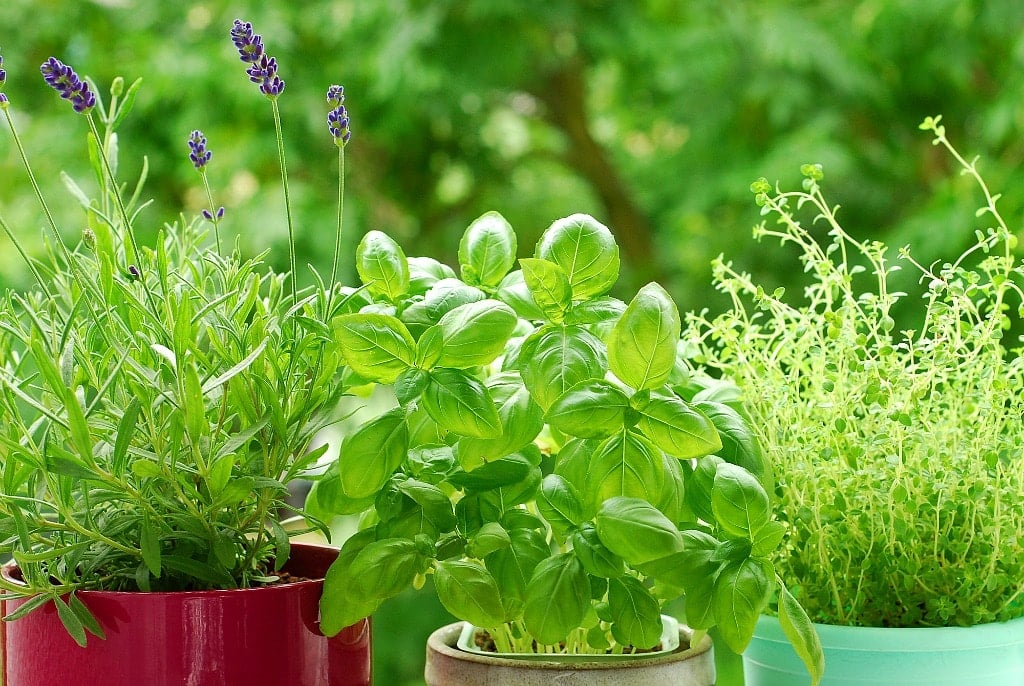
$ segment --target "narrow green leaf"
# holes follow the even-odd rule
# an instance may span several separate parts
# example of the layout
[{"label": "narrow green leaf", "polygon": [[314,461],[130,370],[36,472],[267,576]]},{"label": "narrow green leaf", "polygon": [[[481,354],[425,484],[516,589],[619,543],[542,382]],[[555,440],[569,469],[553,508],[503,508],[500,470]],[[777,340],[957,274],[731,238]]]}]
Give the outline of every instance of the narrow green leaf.
[{"label": "narrow green leaf", "polygon": [[118,475],[122,474],[125,467],[125,462],[141,409],[141,404],[138,398],[133,398],[125,408],[121,418],[118,423],[114,447],[111,459],[114,473]]},{"label": "narrow green leaf", "polygon": [[125,92],[121,103],[116,112],[114,117],[109,126],[110,131],[116,131],[133,109],[139,89],[142,83],[141,77],[134,80],[128,87]]},{"label": "narrow green leaf", "polygon": [[76,613],[67,605],[63,599],[58,596],[54,595],[53,600],[60,620],[68,632],[79,646],[85,647],[87,641],[85,628],[83,623]]},{"label": "narrow green leaf", "polygon": [[288,561],[290,556],[291,546],[288,534],[277,518],[270,518],[270,527],[273,537],[275,548],[274,571],[280,571]]},{"label": "narrow green leaf", "polygon": [[608,340],[608,360],[611,371],[621,380],[637,390],[658,388],[667,381],[675,365],[677,344],[680,338],[681,322],[678,310],[670,295],[658,284],[652,282],[641,288],[614,327]]},{"label": "narrow green leaf", "polygon": [[140,548],[143,560],[146,566],[154,577],[159,578],[161,574],[162,559],[161,546],[160,540],[151,522],[147,519],[143,519],[141,524],[140,535]]},{"label": "narrow green leaf", "polygon": [[779,617],[780,625],[797,654],[804,663],[810,675],[812,686],[817,686],[821,681],[825,668],[825,660],[820,639],[813,624],[802,606],[786,587],[780,578],[776,577],[779,588]]}]

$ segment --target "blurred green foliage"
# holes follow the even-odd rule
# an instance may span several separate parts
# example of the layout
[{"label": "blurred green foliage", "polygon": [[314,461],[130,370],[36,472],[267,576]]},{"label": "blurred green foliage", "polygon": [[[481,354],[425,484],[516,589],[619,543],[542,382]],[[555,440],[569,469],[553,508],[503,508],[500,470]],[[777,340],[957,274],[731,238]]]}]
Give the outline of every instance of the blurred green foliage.
[{"label": "blurred green foliage", "polygon": [[[75,240],[82,224],[80,211],[59,182],[61,168],[86,185],[85,124],[42,83],[37,66],[52,54],[92,77],[104,92],[115,75],[145,79],[136,110],[121,132],[122,178],[131,181],[148,155],[154,204],[144,215],[154,229],[181,212],[193,215],[205,206],[200,179],[187,160],[186,138],[194,127],[206,132],[215,155],[208,172],[217,202],[227,206],[226,228],[249,254],[270,246],[276,267],[286,268],[285,228],[269,106],[249,83],[227,35],[233,18],[252,20],[288,84],[281,101],[297,221],[300,262],[328,269],[336,187],[335,152],[325,125],[327,85],[344,83],[354,132],[348,156],[347,248],[369,229],[386,229],[414,254],[452,255],[464,226],[485,210],[498,209],[518,228],[523,256],[550,221],[573,212],[590,212],[615,230],[631,269],[623,288],[654,278],[664,282],[683,308],[725,306],[710,289],[710,260],[722,251],[766,283],[792,284],[799,275],[771,272],[781,249],[752,242],[749,227],[759,219],[747,186],[759,175],[793,185],[801,162],[820,162],[847,228],[898,247],[910,242],[921,263],[958,253],[971,235],[977,197],[916,126],[925,115],[943,114],[952,139],[983,157],[981,169],[997,190],[1005,216],[1020,217],[1024,185],[1012,182],[1024,156],[1024,3],[957,0],[313,0],[297,3],[6,0],[0,37],[13,112],[46,195],[68,237]],[[43,221],[9,137],[0,135],[0,212],[36,251],[42,250]],[[422,657],[422,636],[378,636],[379,683],[417,683]],[[27,284],[27,274],[10,245],[0,243],[0,286]],[[388,644],[401,642],[407,673],[389,670]]]}]

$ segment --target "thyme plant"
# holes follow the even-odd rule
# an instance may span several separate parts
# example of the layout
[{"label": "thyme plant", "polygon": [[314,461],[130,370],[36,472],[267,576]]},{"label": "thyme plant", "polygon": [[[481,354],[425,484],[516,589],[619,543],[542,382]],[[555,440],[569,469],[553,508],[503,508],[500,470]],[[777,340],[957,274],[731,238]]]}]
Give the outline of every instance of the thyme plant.
[{"label": "thyme plant", "polygon": [[[251,79],[271,103],[288,210],[290,274],[274,273],[259,256],[245,259],[236,249],[224,252],[219,231],[225,208],[214,209],[208,174],[213,152],[199,129],[187,136],[189,158],[202,179],[210,207],[193,219],[182,217],[162,228],[152,246],[137,243],[136,227],[147,220],[141,198],[147,165],[131,186],[119,173],[117,129],[132,108],[140,84],[114,80],[107,106],[95,86],[54,57],[40,67],[44,78],[84,118],[96,192],[91,195],[70,178],[63,179],[84,212],[80,241],[69,245],[48,211],[17,133],[10,101],[4,94],[0,106],[49,225],[49,251],[40,261],[27,256],[15,231],[0,218],[6,238],[25,258],[36,280],[33,288],[0,296],[0,552],[14,557],[23,583],[0,582],[5,593],[35,597],[7,620],[52,601],[76,641],[102,632],[76,593],[85,589],[144,591],[241,588],[273,582],[289,556],[289,537],[280,518],[303,512],[287,503],[289,483],[307,473],[327,447],[309,450],[314,434],[336,419],[336,407],[345,387],[340,351],[332,342],[330,321],[349,304],[334,282],[298,289],[281,124],[277,103],[285,84],[250,23],[236,21],[230,33]],[[350,135],[347,112],[339,123],[340,86],[331,86],[329,131],[342,156]],[[325,528],[322,522],[307,517],[311,528]],[[207,238],[209,225],[216,235],[213,246]]]},{"label": "thyme plant", "polygon": [[[1021,322],[1021,262],[1014,253],[1017,241],[974,162],[964,159],[950,143],[938,116],[921,124],[954,159],[985,197],[976,217],[984,221],[971,245],[954,259],[924,266],[904,246],[894,261],[886,244],[859,240],[845,230],[821,189],[823,173],[818,165],[804,165],[802,191],[774,190],[763,178],[751,186],[763,215],[776,221],[756,226],[754,235],[794,247],[811,282],[801,298],[762,285],[721,258],[715,265],[716,285],[733,299],[732,310],[713,319],[692,316],[690,330],[695,364],[739,386],[744,406],[778,478],[775,496],[789,535],[772,559],[814,621],[831,624],[900,627],[972,625],[1024,616],[1024,565],[1018,548],[1024,539],[1024,459],[1024,366],[1019,345],[1007,333]],[[918,288],[909,292],[894,291],[890,277],[904,266],[918,273]],[[915,324],[898,326],[895,305],[911,309]],[[955,220],[937,230],[957,231]]]}]

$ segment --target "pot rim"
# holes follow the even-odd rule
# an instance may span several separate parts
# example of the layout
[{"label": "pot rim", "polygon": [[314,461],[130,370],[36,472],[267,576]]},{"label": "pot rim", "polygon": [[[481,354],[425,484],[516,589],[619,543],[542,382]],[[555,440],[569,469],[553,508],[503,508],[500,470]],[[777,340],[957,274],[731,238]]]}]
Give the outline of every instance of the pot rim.
[{"label": "pot rim", "polygon": [[[567,661],[498,657],[485,654],[465,651],[458,648],[456,643],[465,623],[461,621],[437,628],[428,638],[428,650],[432,650],[443,656],[464,661],[497,666],[516,667],[540,670],[565,670],[568,666],[575,670],[598,670],[621,669],[624,665],[624,661],[598,661],[585,659],[593,656],[579,655]],[[681,646],[672,652],[638,656],[627,663],[631,665],[657,665],[663,663],[675,662],[700,656],[712,650],[712,640],[706,633],[696,647],[688,647],[694,631],[681,623],[679,629],[681,635],[686,638],[687,648]]]},{"label": "pot rim", "polygon": [[[170,597],[183,600],[194,598],[228,597],[243,593],[256,591],[267,592],[285,592],[290,589],[302,588],[323,584],[323,576],[284,584],[244,588],[176,591],[120,591],[96,589],[86,589],[75,591],[75,595],[81,597],[110,597],[145,596],[151,598]],[[0,566],[0,574],[5,582],[25,587],[17,563],[12,560]],[[290,550],[305,550],[311,552],[338,550],[335,546],[323,544],[303,542],[292,542]],[[8,596],[3,600],[10,601],[29,598],[35,596],[22,596],[12,597]],[[18,572],[16,577],[12,572]],[[0,596],[6,595],[0,591]]]}]

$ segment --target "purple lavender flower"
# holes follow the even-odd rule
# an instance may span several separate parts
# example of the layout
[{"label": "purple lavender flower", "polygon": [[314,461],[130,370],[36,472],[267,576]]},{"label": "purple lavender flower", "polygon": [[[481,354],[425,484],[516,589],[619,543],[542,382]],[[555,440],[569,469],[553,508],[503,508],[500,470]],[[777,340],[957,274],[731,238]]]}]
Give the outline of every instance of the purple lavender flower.
[{"label": "purple lavender flower", "polygon": [[230,32],[233,43],[237,49],[243,62],[251,65],[246,72],[252,82],[258,85],[261,92],[269,98],[274,99],[282,93],[285,87],[285,83],[277,74],[277,63],[276,59],[265,54],[262,38],[259,34],[254,34],[252,24],[236,19]]},{"label": "purple lavender flower", "polygon": [[74,111],[85,114],[92,110],[96,103],[96,99],[86,82],[82,81],[73,69],[53,57],[51,57],[39,67],[46,83],[56,90],[62,98],[71,101]]},{"label": "purple lavender flower", "polygon": [[0,89],[2,89],[5,84],[6,78],[6,72],[3,66],[3,57],[4,56],[0,55]]},{"label": "purple lavender flower", "polygon": [[206,150],[207,140],[201,130],[193,130],[188,141],[188,145],[191,151],[189,157],[195,168],[201,173],[205,173],[205,167],[212,157],[212,151]]},{"label": "purple lavender flower", "polygon": [[334,108],[327,116],[328,128],[337,146],[344,147],[351,138],[350,123],[347,110],[343,103],[345,99],[344,88],[339,85],[331,85],[327,93],[327,103]]}]

